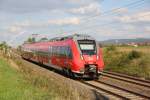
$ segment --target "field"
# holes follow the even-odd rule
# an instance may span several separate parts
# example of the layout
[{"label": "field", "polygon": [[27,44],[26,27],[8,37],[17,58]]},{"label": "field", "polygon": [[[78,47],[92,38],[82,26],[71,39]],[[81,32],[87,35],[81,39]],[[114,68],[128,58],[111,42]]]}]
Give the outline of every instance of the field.
[{"label": "field", "polygon": [[112,46],[108,47],[104,47],[103,49],[105,66],[105,70],[106,70],[122,73],[134,76],[143,78],[150,79],[150,46],[141,46],[137,47],[125,46]]}]

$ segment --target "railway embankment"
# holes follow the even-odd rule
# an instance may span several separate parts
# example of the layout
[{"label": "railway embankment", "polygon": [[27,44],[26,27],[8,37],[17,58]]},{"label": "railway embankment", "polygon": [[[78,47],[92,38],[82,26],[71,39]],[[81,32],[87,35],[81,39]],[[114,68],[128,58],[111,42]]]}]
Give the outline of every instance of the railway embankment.
[{"label": "railway embankment", "polygon": [[16,99],[23,100],[28,100],[26,99],[35,100],[50,100],[48,99],[57,100],[90,100],[100,99],[104,99],[108,98],[104,96],[97,92],[96,90],[87,88],[86,86],[81,84],[78,82],[64,76],[59,72],[56,72],[56,74],[54,69],[45,68],[45,66],[40,66],[38,65],[25,60],[21,59],[22,58],[15,53],[14,52],[12,57],[11,55],[11,59],[9,58],[5,58],[1,56],[0,61],[0,68],[1,66],[0,73],[1,78],[0,80],[2,80],[0,83],[0,99],[7,100],[16,100]]}]

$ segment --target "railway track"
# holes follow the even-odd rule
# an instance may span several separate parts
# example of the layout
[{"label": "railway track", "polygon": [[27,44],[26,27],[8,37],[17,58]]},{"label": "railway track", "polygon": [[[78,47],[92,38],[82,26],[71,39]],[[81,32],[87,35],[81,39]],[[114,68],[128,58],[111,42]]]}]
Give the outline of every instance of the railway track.
[{"label": "railway track", "polygon": [[138,78],[131,76],[126,75],[113,72],[104,71],[102,74],[102,76],[104,76],[119,80],[127,82],[138,85],[143,86],[149,88],[150,88],[150,81],[148,80],[146,80]]},{"label": "railway track", "polygon": [[[91,81],[82,81],[82,83],[94,88],[95,89],[99,91],[102,91],[107,93],[110,94],[110,99],[111,97],[111,96],[113,97],[117,97],[118,99],[131,100],[150,100],[150,81],[148,80],[141,79],[131,76],[126,75],[113,72],[104,71],[102,74],[102,77],[108,77],[110,80],[110,78],[114,80],[120,81],[126,83],[131,86],[127,87],[116,84],[112,83],[114,82],[110,82],[104,81],[104,80],[100,78],[99,80]],[[142,88],[143,90],[139,91],[137,91],[138,89]],[[136,90],[133,88],[137,87],[137,89]],[[134,87],[131,87],[133,86],[134,84]],[[143,92],[142,92],[140,91],[144,91]],[[145,91],[146,91],[146,93],[144,92]],[[145,90],[143,89],[147,89]]]},{"label": "railway track", "polygon": [[[98,93],[102,94],[101,93],[110,99],[113,99],[111,98],[115,99],[119,99],[122,100],[120,99],[128,100],[130,99],[125,96],[123,96],[119,94],[113,92],[105,88],[103,87],[105,86],[101,87],[103,86],[99,86],[93,83],[84,81],[79,81],[82,83],[92,88],[93,89],[95,89]],[[100,83],[99,85],[101,85]]]},{"label": "railway track", "polygon": [[[95,81],[97,85],[95,86],[98,87],[98,83],[101,84],[105,85],[106,87],[110,87],[118,90],[123,91],[127,93],[134,95],[130,97],[134,97],[132,98],[127,98],[130,99],[142,99],[146,100],[145,99],[149,100],[150,98],[150,81],[141,79],[126,75],[122,74],[120,74],[112,72],[104,71],[104,73],[102,73],[102,77],[107,79],[104,79],[106,80],[100,78],[100,79]],[[119,82],[119,81],[123,83],[123,84],[127,84],[128,85],[123,85],[121,86]],[[113,80],[117,80],[116,83],[112,82],[111,83],[111,79]],[[107,90],[112,91],[111,89],[107,89],[106,92]],[[115,91],[112,93],[116,93]],[[127,95],[126,97],[128,97]],[[140,89],[142,90],[139,90]]]},{"label": "railway track", "polygon": [[91,87],[98,91],[98,92],[101,91],[106,92],[103,94],[109,97],[108,99],[112,99],[112,98],[120,100],[148,100],[149,98],[141,96],[142,95],[138,95],[134,93],[132,93],[127,90],[122,89],[112,85],[98,81],[84,81],[80,82]]}]

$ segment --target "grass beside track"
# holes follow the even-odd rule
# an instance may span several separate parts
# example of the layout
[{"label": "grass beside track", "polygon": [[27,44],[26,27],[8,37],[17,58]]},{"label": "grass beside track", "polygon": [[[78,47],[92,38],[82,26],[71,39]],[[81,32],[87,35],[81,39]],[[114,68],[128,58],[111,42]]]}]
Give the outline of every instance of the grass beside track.
[{"label": "grass beside track", "polygon": [[150,79],[150,47],[148,46],[131,47],[129,46],[115,47],[117,46],[111,46],[109,47],[104,48],[104,57],[105,67],[106,65],[105,70],[117,72],[129,75],[140,77],[148,79]]},{"label": "grass beside track", "polygon": [[32,69],[28,68],[27,65],[23,64],[20,59],[14,59],[14,60],[18,66],[20,66],[22,69],[18,71],[15,68],[11,67],[11,65],[6,59],[0,58],[0,100],[76,100],[85,98],[87,97],[82,97],[78,96],[81,95],[74,89],[69,86],[64,85],[63,83],[61,84],[56,81],[52,81],[54,80],[49,77],[46,77],[41,74],[34,72],[32,72]]},{"label": "grass beside track", "polygon": [[7,61],[1,58],[0,59],[0,100],[38,100],[42,99],[43,96],[47,95],[46,93],[42,93],[42,91],[38,89],[40,88],[36,88],[31,84],[27,84],[29,83],[25,80],[24,80],[23,76],[9,65]]}]

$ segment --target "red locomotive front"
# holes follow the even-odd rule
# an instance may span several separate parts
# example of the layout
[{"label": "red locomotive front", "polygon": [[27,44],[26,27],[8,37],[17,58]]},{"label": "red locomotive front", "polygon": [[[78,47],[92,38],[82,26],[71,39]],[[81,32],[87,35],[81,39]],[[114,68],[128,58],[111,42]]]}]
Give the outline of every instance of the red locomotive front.
[{"label": "red locomotive front", "polygon": [[98,77],[102,71],[104,66],[103,60],[102,57],[102,52],[101,48],[99,48],[98,44],[96,42],[92,37],[85,35],[80,35],[76,37],[72,40],[74,41],[71,47],[72,47],[73,57],[73,64],[71,70],[75,75],[76,77],[80,76],[78,77]]}]

